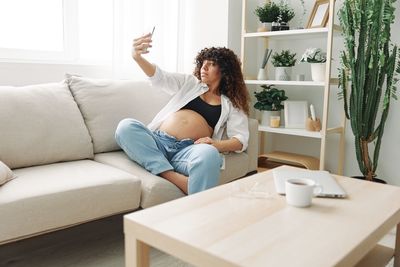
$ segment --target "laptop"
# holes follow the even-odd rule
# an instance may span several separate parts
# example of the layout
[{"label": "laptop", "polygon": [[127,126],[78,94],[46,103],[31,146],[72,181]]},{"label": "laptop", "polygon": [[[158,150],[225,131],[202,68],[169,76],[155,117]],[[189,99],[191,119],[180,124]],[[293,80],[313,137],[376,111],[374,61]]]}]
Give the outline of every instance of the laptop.
[{"label": "laptop", "polygon": [[322,192],[316,196],[320,197],[343,198],[347,196],[346,192],[343,189],[336,181],[334,177],[327,171],[319,171],[303,169],[292,167],[287,166],[283,166],[275,169],[273,169],[273,174],[275,185],[276,190],[278,194],[285,194],[285,182],[287,179],[298,178],[307,178],[315,181],[317,184],[322,186]]}]

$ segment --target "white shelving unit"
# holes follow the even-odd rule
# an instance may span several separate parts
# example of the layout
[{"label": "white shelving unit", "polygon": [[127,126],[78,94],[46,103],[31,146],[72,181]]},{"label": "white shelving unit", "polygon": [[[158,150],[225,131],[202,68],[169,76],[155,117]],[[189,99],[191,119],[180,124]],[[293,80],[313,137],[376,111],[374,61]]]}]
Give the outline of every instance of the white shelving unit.
[{"label": "white shelving unit", "polygon": [[[327,60],[326,65],[325,82],[303,81],[287,81],[265,80],[245,80],[247,85],[278,85],[289,86],[294,88],[299,87],[306,87],[315,88],[315,90],[323,90],[323,99],[321,99],[323,106],[321,121],[322,127],[320,132],[314,132],[303,129],[274,128],[262,125],[258,126],[261,133],[269,133],[298,136],[306,138],[311,138],[318,139],[320,143],[319,170],[325,170],[326,148],[326,140],[328,134],[340,134],[339,144],[338,167],[337,174],[343,174],[344,150],[345,139],[344,141],[345,122],[344,117],[341,125],[333,128],[328,128],[329,97],[330,87],[338,84],[338,79],[331,77],[331,60]],[[266,40],[266,47],[269,41],[290,40],[301,40],[305,42],[314,38],[326,38],[327,42],[326,51],[327,55],[327,59],[332,59],[332,46],[335,31],[340,31],[340,27],[334,24],[335,0],[329,0],[329,17],[327,27],[321,28],[299,29],[282,31],[264,32],[248,32],[246,25],[247,4],[248,0],[242,0],[242,32],[241,55],[241,60],[244,68],[250,63],[246,61],[246,40],[250,38],[260,38]],[[264,146],[264,134],[261,134],[261,139],[260,143],[262,149]]]}]

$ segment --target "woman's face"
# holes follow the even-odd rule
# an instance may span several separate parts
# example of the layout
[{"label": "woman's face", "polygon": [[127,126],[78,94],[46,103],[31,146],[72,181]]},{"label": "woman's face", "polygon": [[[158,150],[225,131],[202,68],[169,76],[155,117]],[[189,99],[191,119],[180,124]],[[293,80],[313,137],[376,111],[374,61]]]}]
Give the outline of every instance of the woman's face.
[{"label": "woman's face", "polygon": [[221,78],[221,73],[220,68],[214,61],[210,60],[204,60],[200,72],[201,81],[206,84],[209,85],[216,84],[220,82]]}]

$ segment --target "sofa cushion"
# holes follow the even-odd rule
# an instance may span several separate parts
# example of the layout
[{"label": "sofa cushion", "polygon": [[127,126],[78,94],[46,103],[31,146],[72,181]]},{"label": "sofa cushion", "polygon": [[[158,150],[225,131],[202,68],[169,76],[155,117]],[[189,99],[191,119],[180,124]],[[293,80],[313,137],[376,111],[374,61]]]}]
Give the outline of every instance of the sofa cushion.
[{"label": "sofa cushion", "polygon": [[12,169],[17,168],[52,163],[62,161],[85,159],[93,157],[93,148],[89,134],[77,105],[72,96],[68,88],[67,83],[57,83],[43,84],[20,87],[4,86],[0,86],[0,159]]},{"label": "sofa cushion", "polygon": [[[158,176],[155,176],[133,161],[129,159],[123,151],[117,151],[119,152],[100,153],[95,155],[94,160],[102,163],[107,164],[136,175],[141,180],[142,192],[141,207],[146,208],[184,196],[184,195],[180,189],[170,182]],[[226,159],[226,169],[221,171],[220,184],[226,183],[244,176],[247,172],[248,155],[245,153],[230,153],[229,155],[225,155]]]},{"label": "sofa cushion", "polygon": [[113,80],[91,79],[67,74],[66,77],[71,91],[80,108],[93,140],[94,148],[94,152],[98,153],[118,150],[120,149],[116,142],[114,137],[117,126],[120,121],[125,118],[134,118],[141,121],[147,125],[158,112],[168,101],[170,96],[158,89],[151,87],[148,81]]},{"label": "sofa cushion", "polygon": [[0,162],[0,186],[4,184],[14,178],[16,178],[15,177],[13,173],[7,165],[5,165],[1,160]]},{"label": "sofa cushion", "polygon": [[185,196],[185,195],[180,189],[170,182],[165,179],[158,176],[154,175],[147,171],[136,163],[129,159],[123,151],[116,151],[118,152],[100,153],[95,155],[95,161],[110,165],[125,171],[136,175],[141,181],[141,202],[140,204],[142,208],[146,208],[169,201],[175,199]]},{"label": "sofa cushion", "polygon": [[245,176],[249,171],[248,168],[249,157],[247,153],[245,152],[239,153],[235,153],[233,152],[223,156],[225,156],[225,169],[221,171],[220,179],[219,180],[219,184],[224,184]]},{"label": "sofa cushion", "polygon": [[140,180],[127,172],[90,160],[81,160],[13,170],[18,177],[0,187],[0,243],[5,241],[28,236],[61,228],[138,208],[140,200]]}]

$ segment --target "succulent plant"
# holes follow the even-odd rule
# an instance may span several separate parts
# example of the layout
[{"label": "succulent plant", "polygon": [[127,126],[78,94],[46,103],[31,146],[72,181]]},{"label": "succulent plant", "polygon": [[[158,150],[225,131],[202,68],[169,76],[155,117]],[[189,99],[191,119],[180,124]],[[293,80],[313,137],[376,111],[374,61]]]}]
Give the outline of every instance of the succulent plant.
[{"label": "succulent plant", "polygon": [[341,67],[339,71],[339,85],[341,89],[339,97],[344,100],[344,108],[346,116],[350,121],[355,140],[355,150],[359,168],[367,180],[372,180],[376,175],[380,148],[385,126],[389,111],[391,98],[397,99],[396,94],[396,84],[398,80],[396,76],[400,73],[399,55],[400,49],[390,41],[391,33],[391,26],[394,21],[394,4],[397,0],[344,0],[343,6],[339,11],[339,19],[343,30],[342,34],[345,41],[345,49],[341,53]]}]

